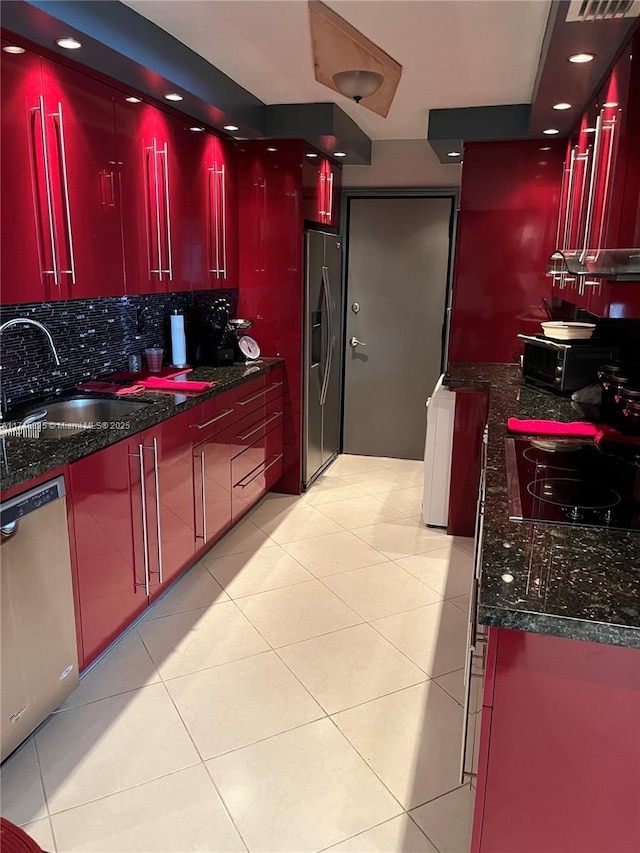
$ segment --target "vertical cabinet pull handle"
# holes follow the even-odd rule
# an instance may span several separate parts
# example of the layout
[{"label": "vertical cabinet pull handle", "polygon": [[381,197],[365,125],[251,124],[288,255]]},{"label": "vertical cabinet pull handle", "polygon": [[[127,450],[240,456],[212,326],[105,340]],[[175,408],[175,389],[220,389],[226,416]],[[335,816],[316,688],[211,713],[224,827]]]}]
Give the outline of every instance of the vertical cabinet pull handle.
[{"label": "vertical cabinet pull handle", "polygon": [[71,275],[72,284],[76,285],[76,278],[75,257],[73,240],[67,165],[66,148],[64,130],[62,103],[58,101],[58,110],[53,115],[54,121],[57,117],[59,124],[59,153],[61,168],[63,188],[65,221],[69,255],[69,269],[59,271]]},{"label": "vertical cabinet pull handle", "polygon": [[[38,106],[33,108],[33,113],[39,113],[39,119],[41,139],[43,150],[43,161],[45,181],[45,190],[47,206],[47,220],[53,270],[42,268],[42,273],[53,275],[55,285],[59,287],[60,283],[53,213],[51,177],[47,139],[45,111],[44,99],[42,95],[38,99]],[[46,267],[43,250],[41,266]],[[37,166],[37,157],[34,149],[34,165]],[[40,214],[38,210],[37,217],[40,223]],[[37,177],[37,168],[34,168],[34,173]],[[36,199],[38,194],[36,185]]]},{"label": "vertical cabinet pull handle", "polygon": [[202,501],[202,538],[205,542],[207,537],[206,534],[207,529],[206,516],[206,495],[205,476],[206,472],[205,467],[205,452],[203,449],[200,454],[201,464],[201,475],[202,481],[201,485]]},{"label": "vertical cabinet pull handle", "polygon": [[156,523],[157,545],[158,567],[159,584],[163,584],[163,568],[162,551],[161,528],[160,494],[159,485],[159,476],[158,453],[157,440],[154,436],[153,441],[154,471],[156,508]]},{"label": "vertical cabinet pull handle", "polygon": [[150,592],[149,555],[148,548],[147,519],[146,490],[145,479],[143,445],[139,443],[138,448],[140,475],[142,518],[143,544],[144,568],[144,584],[136,584],[136,586],[143,586],[147,597],[149,596]]},{"label": "vertical cabinet pull handle", "polygon": [[218,168],[217,160],[209,171],[209,202],[211,209],[210,219],[211,223],[209,238],[211,249],[211,266],[209,272],[219,278],[227,278],[227,251],[226,228],[226,184],[225,165],[221,164],[220,168]]},{"label": "vertical cabinet pull handle", "polygon": [[321,391],[320,401],[321,405],[325,404],[329,381],[332,359],[333,331],[333,325],[332,310],[329,286],[328,271],[327,266],[322,266],[322,283],[324,300],[326,317],[327,333],[327,351],[325,361],[325,367]]},{"label": "vertical cabinet pull handle", "polygon": [[[157,151],[157,141],[154,137],[152,145],[146,148],[147,160],[147,166],[145,173],[147,177],[149,205],[148,211],[149,233],[150,267],[150,273],[158,275],[161,282],[163,280],[161,224],[160,205],[160,198]],[[153,258],[153,248],[151,236],[153,230],[152,215],[155,220],[155,234],[157,254]],[[149,163],[153,170],[153,185],[149,171]],[[155,260],[156,266],[155,270],[152,266]]]},{"label": "vertical cabinet pull handle", "polygon": [[[579,262],[583,265],[586,259],[591,228],[593,220],[593,216],[594,204],[597,180],[597,167],[600,154],[602,125],[602,112],[597,117],[596,123],[595,136],[593,148],[591,173],[589,183],[587,213],[586,214],[584,236],[584,242]],[[581,286],[580,294],[584,294],[584,290]]]},{"label": "vertical cabinet pull handle", "polygon": [[600,219],[597,238],[595,246],[596,252],[595,260],[599,257],[602,248],[606,218],[607,204],[613,157],[616,128],[616,119],[614,115],[610,120],[602,121],[602,132],[609,131],[608,135],[607,158],[606,169],[602,194],[602,202],[600,214]]},{"label": "vertical cabinet pull handle", "polygon": [[327,215],[330,223],[332,219],[333,195],[333,185],[334,175],[332,171],[328,177],[328,199],[329,203],[327,207]]},{"label": "vertical cabinet pull handle", "polygon": [[169,167],[168,144],[166,141],[163,148],[157,155],[163,158],[164,195],[165,207],[165,222],[166,238],[167,268],[165,271],[168,275],[171,282],[173,278],[172,242],[171,229],[170,204],[169,179]]}]

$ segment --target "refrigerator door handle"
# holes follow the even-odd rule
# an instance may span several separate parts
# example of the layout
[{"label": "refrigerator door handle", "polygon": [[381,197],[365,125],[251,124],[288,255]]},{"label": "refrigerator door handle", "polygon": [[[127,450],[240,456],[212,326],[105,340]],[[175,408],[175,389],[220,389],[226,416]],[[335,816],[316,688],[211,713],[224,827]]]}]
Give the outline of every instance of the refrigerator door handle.
[{"label": "refrigerator door handle", "polygon": [[332,316],[330,290],[328,278],[328,271],[327,267],[323,265],[322,270],[322,283],[324,302],[327,321],[327,352],[325,360],[325,367],[321,391],[320,402],[321,406],[325,406],[332,360],[333,340],[333,320]]}]

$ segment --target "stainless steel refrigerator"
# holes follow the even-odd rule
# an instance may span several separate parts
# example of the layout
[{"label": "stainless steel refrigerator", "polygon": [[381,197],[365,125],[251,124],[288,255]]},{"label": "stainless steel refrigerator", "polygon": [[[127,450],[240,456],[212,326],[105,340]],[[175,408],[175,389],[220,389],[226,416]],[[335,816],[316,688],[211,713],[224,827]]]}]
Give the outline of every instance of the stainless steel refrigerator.
[{"label": "stainless steel refrigerator", "polygon": [[340,437],[340,408],[341,346],[340,342],[342,254],[340,238],[336,235],[308,229],[305,233],[304,381],[303,482],[305,489],[331,461],[338,454]]}]

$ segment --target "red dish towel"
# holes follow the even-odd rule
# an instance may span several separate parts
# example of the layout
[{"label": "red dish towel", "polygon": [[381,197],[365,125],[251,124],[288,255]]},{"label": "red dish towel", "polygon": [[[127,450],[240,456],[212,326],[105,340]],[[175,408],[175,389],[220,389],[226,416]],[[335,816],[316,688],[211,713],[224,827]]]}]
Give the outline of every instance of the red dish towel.
[{"label": "red dish towel", "polygon": [[509,418],[507,422],[509,432],[538,436],[589,438],[594,438],[598,435],[602,428],[595,424],[587,422],[573,422],[565,423],[548,420],[522,420],[515,418]]},{"label": "red dish towel", "polygon": [[182,391],[202,392],[214,387],[216,382],[194,381],[192,380],[178,381],[160,378],[150,377],[147,379],[141,380],[138,384],[148,390],[163,390],[179,392]]},{"label": "red dish towel", "polygon": [[608,426],[601,426],[595,438],[595,445],[602,450],[605,443],[609,443],[631,446],[640,446],[640,436],[629,436],[621,434],[618,430]]}]

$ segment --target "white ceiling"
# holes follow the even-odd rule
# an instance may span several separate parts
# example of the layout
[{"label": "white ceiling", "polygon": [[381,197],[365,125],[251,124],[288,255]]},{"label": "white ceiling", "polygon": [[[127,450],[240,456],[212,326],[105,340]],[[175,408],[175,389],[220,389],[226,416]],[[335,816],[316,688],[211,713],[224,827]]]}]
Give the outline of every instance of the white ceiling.
[{"label": "white ceiling", "polygon": [[425,139],[428,109],[530,102],[550,0],[329,0],[328,5],[404,66],[402,77],[388,117],[383,119],[314,80],[306,0],[123,0],[129,6],[176,37],[266,103],[292,103],[336,101],[372,139]]}]

